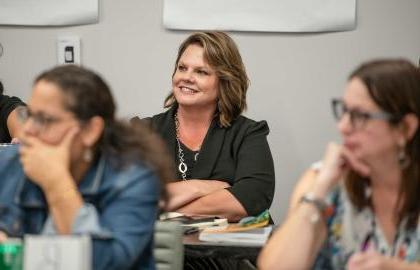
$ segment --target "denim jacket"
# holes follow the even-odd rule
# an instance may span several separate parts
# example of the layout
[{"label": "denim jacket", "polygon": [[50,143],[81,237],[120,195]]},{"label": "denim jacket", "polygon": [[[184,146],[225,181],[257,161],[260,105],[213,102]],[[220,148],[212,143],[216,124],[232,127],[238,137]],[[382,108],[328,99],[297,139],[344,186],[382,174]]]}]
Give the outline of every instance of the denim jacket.
[{"label": "denim jacket", "polygon": [[[153,255],[153,239],[154,223],[157,213],[157,208],[159,193],[159,184],[156,174],[140,163],[132,164],[120,169],[112,164],[109,158],[101,157],[88,171],[79,186],[79,190],[84,200],[84,204],[77,215],[72,226],[72,234],[89,234],[92,238],[93,254],[93,269],[155,269]],[[41,189],[25,176],[18,156],[18,146],[12,146],[0,152],[0,229],[10,236],[20,237],[26,234],[55,233],[54,225],[48,211],[48,206]]]}]

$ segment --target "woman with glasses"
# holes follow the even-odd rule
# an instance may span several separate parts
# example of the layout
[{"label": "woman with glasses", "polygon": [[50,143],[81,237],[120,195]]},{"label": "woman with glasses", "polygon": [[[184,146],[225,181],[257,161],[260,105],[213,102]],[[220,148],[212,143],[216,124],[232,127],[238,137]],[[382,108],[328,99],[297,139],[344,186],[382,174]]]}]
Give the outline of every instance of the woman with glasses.
[{"label": "woman with glasses", "polygon": [[420,107],[420,70],[405,60],[379,60],[363,64],[352,73],[342,99],[333,100],[333,111],[338,122],[337,126],[342,138],[342,144],[329,143],[323,161],[309,170],[299,182],[292,197],[288,218],[265,247],[259,259],[260,269],[413,269],[420,269],[419,221],[420,205],[420,133],[419,129]]},{"label": "woman with glasses", "polygon": [[13,138],[17,137],[18,131],[20,130],[21,126],[17,118],[16,108],[20,106],[26,106],[19,98],[15,97],[10,97],[6,95],[3,95],[3,85],[0,81],[0,143],[10,143]]},{"label": "woman with glasses", "polygon": [[83,68],[74,66],[60,66],[44,72],[36,78],[28,107],[21,107],[18,114],[23,124],[23,130],[19,138],[20,146],[10,147],[4,151],[0,157],[0,173],[1,177],[0,194],[0,223],[1,239],[8,236],[19,237],[25,234],[89,234],[92,239],[93,252],[92,269],[154,269],[152,252],[154,223],[157,213],[161,185],[158,179],[164,180],[170,178],[170,171],[162,142],[146,128],[138,126],[133,127],[115,119],[115,104],[109,88],[103,80],[93,72]]},{"label": "woman with glasses", "polygon": [[269,131],[266,121],[254,121],[241,115],[246,107],[246,93],[249,83],[243,62],[235,42],[224,32],[198,32],[192,34],[180,45],[172,77],[172,90],[166,99],[164,105],[168,110],[149,119],[151,125],[164,139],[175,162],[177,170],[177,180],[167,185],[169,201],[166,210],[192,214],[202,214],[223,216],[234,222],[248,215],[257,215],[270,207],[274,192],[274,166],[267,138]]}]

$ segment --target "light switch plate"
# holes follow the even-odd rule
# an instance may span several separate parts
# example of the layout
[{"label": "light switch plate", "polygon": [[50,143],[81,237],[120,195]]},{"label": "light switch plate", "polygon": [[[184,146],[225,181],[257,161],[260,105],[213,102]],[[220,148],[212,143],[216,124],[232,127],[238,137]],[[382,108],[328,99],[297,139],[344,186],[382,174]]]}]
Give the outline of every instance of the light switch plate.
[{"label": "light switch plate", "polygon": [[79,65],[81,64],[80,49],[80,38],[77,36],[59,36],[57,39],[57,63],[60,64],[75,64]]}]

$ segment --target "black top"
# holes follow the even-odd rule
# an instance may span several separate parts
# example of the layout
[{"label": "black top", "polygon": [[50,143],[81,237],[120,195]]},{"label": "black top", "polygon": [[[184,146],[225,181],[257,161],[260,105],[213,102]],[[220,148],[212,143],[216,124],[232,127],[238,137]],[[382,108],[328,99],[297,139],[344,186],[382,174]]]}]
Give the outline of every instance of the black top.
[{"label": "black top", "polygon": [[[191,171],[192,172],[199,155],[199,151],[194,151],[190,149],[181,142],[180,143],[181,149],[183,150],[184,156],[184,162],[187,166],[186,177],[186,179],[193,179],[192,175]],[[177,165],[179,165],[180,160],[179,162],[178,148],[176,148],[174,159],[175,160]],[[177,170],[178,179],[182,179],[182,175],[181,173],[177,168],[176,172]]]},{"label": "black top", "polygon": [[[200,150],[198,158],[188,176],[191,179],[201,179],[220,180],[225,181],[232,186],[226,189],[230,191],[246,210],[248,215],[256,215],[270,207],[273,197],[275,184],[274,167],[270,149],[266,138],[269,132],[269,129],[266,121],[257,122],[240,115],[237,119],[232,122],[230,127],[224,128],[219,126],[216,120],[213,121],[207,133]],[[176,133],[174,120],[175,108],[171,108],[166,112],[156,115],[149,119],[153,128],[160,134],[167,144],[169,151],[175,159],[175,163],[178,169],[179,162],[178,155],[178,148],[176,140]],[[185,146],[183,149],[185,154]],[[180,174],[177,175],[181,179]]]},{"label": "black top", "polygon": [[19,98],[15,97],[11,97],[4,95],[0,95],[0,143],[7,143],[11,141],[11,139],[7,125],[7,120],[9,115],[16,107],[21,106],[25,106],[25,102],[24,104]]}]

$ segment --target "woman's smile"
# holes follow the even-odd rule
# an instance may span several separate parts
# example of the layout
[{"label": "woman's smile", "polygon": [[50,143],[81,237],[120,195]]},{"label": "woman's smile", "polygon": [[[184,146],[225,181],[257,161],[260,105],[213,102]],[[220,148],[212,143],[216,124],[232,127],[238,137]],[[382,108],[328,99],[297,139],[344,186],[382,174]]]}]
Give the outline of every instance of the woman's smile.
[{"label": "woman's smile", "polygon": [[193,88],[185,86],[180,86],[179,89],[182,93],[187,94],[195,94],[199,92],[201,92]]}]

